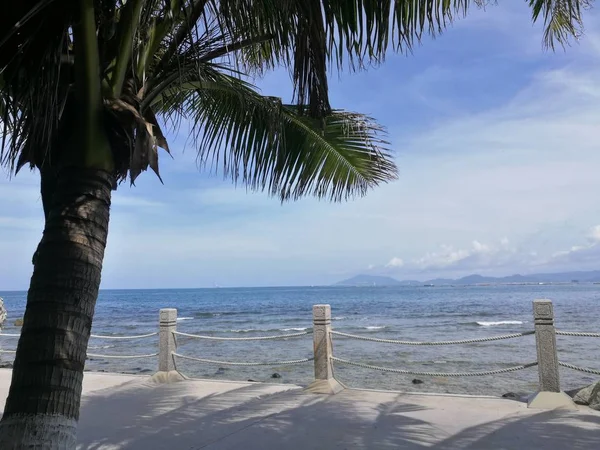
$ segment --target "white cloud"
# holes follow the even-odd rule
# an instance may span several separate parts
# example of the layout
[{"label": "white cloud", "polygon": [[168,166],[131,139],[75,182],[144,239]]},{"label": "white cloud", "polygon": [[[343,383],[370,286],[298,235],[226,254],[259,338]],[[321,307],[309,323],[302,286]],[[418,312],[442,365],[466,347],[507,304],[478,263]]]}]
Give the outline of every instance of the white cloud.
[{"label": "white cloud", "polygon": [[428,253],[424,256],[416,259],[407,268],[426,270],[451,271],[468,271],[472,270],[485,272],[495,269],[504,268],[508,271],[514,271],[529,272],[533,271],[586,270],[594,267],[600,263],[600,225],[590,228],[589,233],[572,239],[581,241],[587,239],[588,243],[572,245],[569,249],[549,253],[545,251],[540,252],[534,249],[512,247],[507,238],[502,238],[498,245],[485,244],[474,240],[469,248],[455,248],[450,245],[442,245],[438,251]]},{"label": "white cloud", "polygon": [[594,268],[595,269],[600,262],[600,225],[591,227],[587,235],[587,244],[573,245],[567,250],[561,250],[553,253],[550,257],[542,262],[547,265],[564,266],[569,265],[569,269],[574,270]]},{"label": "white cloud", "polygon": [[386,265],[386,267],[393,267],[398,268],[404,266],[404,262],[401,258],[395,257],[393,257]]},{"label": "white cloud", "polygon": [[589,235],[590,240],[595,243],[600,243],[600,225],[598,225],[591,228]]},{"label": "white cloud", "polygon": [[450,245],[442,245],[438,251],[430,252],[414,261],[415,265],[422,269],[440,269],[451,268],[457,266],[463,266],[464,268],[477,267],[486,264],[500,263],[503,258],[508,254],[514,253],[501,242],[500,246],[494,247],[474,240],[469,248],[457,249]]}]

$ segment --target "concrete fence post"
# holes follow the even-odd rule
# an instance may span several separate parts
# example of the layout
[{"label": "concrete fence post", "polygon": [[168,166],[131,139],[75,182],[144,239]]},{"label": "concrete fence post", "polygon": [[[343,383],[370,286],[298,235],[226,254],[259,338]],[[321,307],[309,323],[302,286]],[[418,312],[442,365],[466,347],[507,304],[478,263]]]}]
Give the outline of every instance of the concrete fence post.
[{"label": "concrete fence post", "polygon": [[313,334],[314,366],[315,380],[308,388],[309,392],[318,393],[335,394],[344,388],[334,379],[332,362],[331,358],[333,354],[331,331],[331,309],[330,305],[321,304],[313,306]]},{"label": "concrete fence post", "polygon": [[155,381],[162,382],[167,382],[178,381],[184,378],[176,371],[173,354],[176,350],[176,338],[173,332],[176,331],[177,317],[177,309],[171,308],[162,308],[159,313],[159,344],[158,367],[158,373],[154,375]]},{"label": "concrete fence post", "polygon": [[553,306],[551,300],[534,300],[533,305],[535,333],[538,363],[539,381],[539,390],[549,392],[560,392],[559,370],[554,323]]},{"label": "concrete fence post", "polygon": [[315,380],[328,380],[333,378],[333,371],[331,357],[333,355],[332,346],[332,341],[330,336],[331,326],[331,310],[330,305],[313,305],[313,335],[314,357],[314,364]]},{"label": "concrete fence post", "polygon": [[561,407],[566,408],[574,408],[575,406],[571,398],[560,390],[559,369],[554,322],[553,305],[550,300],[540,299],[533,302],[534,321],[537,355],[539,379],[539,392],[529,400],[529,408],[552,409]]}]

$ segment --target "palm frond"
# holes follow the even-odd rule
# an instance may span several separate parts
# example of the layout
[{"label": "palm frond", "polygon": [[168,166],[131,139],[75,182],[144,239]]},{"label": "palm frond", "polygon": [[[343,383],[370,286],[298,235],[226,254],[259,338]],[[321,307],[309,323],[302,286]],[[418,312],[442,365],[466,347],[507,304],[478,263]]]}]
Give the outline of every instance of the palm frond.
[{"label": "palm frond", "polygon": [[[336,201],[357,195],[364,195],[369,188],[395,178],[396,168],[384,137],[384,130],[370,118],[359,114],[336,110],[319,120],[300,115],[301,107],[282,105],[280,99],[260,96],[252,86],[240,79],[214,71],[212,77],[191,81],[165,94],[155,106],[160,113],[168,115],[173,108],[183,105],[183,111],[191,122],[194,141],[198,149],[199,162],[204,165],[211,165],[214,170],[221,170],[236,182],[241,182],[255,190],[264,190],[285,200],[311,195]],[[187,99],[182,103],[180,95]]]},{"label": "palm frond", "polygon": [[7,166],[13,171],[17,171],[23,165],[27,163],[39,166],[44,163],[59,127],[60,116],[64,110],[69,74],[68,66],[64,65],[61,57],[67,45],[67,33],[68,25],[73,13],[72,3],[65,0],[23,0],[4,10],[0,17],[0,94],[3,110],[0,119],[0,164]]},{"label": "palm frond", "polygon": [[[332,200],[340,200],[356,195],[361,196],[366,194],[368,190],[380,184],[396,179],[397,169],[385,138],[385,130],[370,117],[362,114],[338,110],[334,110],[320,121],[298,114],[298,106],[292,105],[283,108],[284,153],[289,153],[274,170],[276,183],[271,186],[271,192],[280,194],[282,199],[296,199],[309,194],[322,198],[328,197]],[[286,166],[291,162],[293,163],[291,169]]]},{"label": "palm frond", "polygon": [[[138,25],[124,38],[125,9],[135,3],[121,0],[93,0],[107,125],[116,154],[118,177],[135,177],[149,166],[158,173],[157,147],[169,148],[156,116],[175,127],[188,116],[197,126],[201,160],[216,160],[226,173],[256,189],[265,189],[286,199],[309,193],[338,200],[393,177],[395,172],[381,131],[370,118],[330,109],[327,79],[331,69],[356,68],[381,62],[390,49],[408,53],[424,36],[440,34],[455,18],[462,17],[470,6],[488,4],[485,0],[142,0]],[[76,59],[70,39],[76,2],[69,0],[20,0],[0,14],[0,163],[15,171],[24,164],[40,167],[49,161],[54,165],[61,155],[56,144],[78,110],[71,97],[74,90],[73,66]],[[550,47],[582,32],[582,10],[591,5],[591,0],[529,0],[534,20],[545,20],[545,44]],[[282,105],[280,100],[260,96],[253,87],[242,81],[247,74],[266,70],[282,64],[290,70],[294,83],[294,107]],[[121,93],[110,90],[111,78],[117,71],[124,80]],[[119,52],[125,41],[128,52]]]},{"label": "palm frond", "polygon": [[554,49],[556,42],[563,46],[567,45],[571,37],[579,38],[583,31],[582,10],[591,6],[592,0],[529,0],[529,4],[532,9],[532,15],[534,23],[543,17],[545,29],[544,34],[544,45],[548,48]]},{"label": "palm frond", "polygon": [[261,69],[283,63],[290,68],[295,87],[295,101],[299,104],[307,104],[309,116],[318,117],[328,114],[329,108],[327,72],[331,65],[340,69],[347,65],[352,69],[381,62],[390,48],[407,53],[426,34],[435,35],[441,33],[456,17],[465,15],[470,4],[483,5],[487,0],[329,0],[266,0],[258,2],[253,0],[212,0],[218,9],[221,21],[230,34],[241,34],[243,38],[255,37],[258,33],[274,37],[260,46],[245,49],[243,53],[246,69]]}]

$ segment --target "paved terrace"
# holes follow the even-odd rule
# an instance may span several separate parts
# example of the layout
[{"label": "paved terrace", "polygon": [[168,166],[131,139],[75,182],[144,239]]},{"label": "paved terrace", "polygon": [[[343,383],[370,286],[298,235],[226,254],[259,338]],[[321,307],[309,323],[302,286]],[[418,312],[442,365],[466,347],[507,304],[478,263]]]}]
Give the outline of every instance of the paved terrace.
[{"label": "paved terrace", "polygon": [[[576,411],[557,410],[545,411],[528,409],[525,404],[505,399],[433,395],[420,395],[385,391],[345,390],[336,395],[312,395],[293,385],[197,380],[189,380],[168,384],[156,384],[149,377],[86,372],[85,376],[79,434],[79,449],[194,450],[198,449],[221,450],[229,449],[252,450],[279,449],[293,450],[364,449],[510,449],[579,450],[600,448],[600,413],[583,406]],[[0,369],[0,402],[4,403],[10,382],[11,370]]]}]

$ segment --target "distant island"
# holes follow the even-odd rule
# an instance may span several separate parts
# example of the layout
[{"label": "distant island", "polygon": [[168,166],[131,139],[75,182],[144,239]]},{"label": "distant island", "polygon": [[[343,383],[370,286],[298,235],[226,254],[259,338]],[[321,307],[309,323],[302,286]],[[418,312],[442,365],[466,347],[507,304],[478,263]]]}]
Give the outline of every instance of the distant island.
[{"label": "distant island", "polygon": [[366,275],[362,274],[336,283],[337,286],[423,286],[456,285],[511,284],[579,283],[587,283],[596,282],[600,283],[600,271],[579,271],[577,272],[565,272],[522,275],[518,274],[502,277],[497,277],[483,276],[476,274],[469,275],[458,279],[440,278],[422,281],[412,280],[405,280],[401,281],[391,277],[387,276]]},{"label": "distant island", "polygon": [[335,285],[342,286],[399,286],[404,284],[404,282],[395,279],[391,277],[384,276],[364,275],[358,275],[351,278],[339,282]]}]

